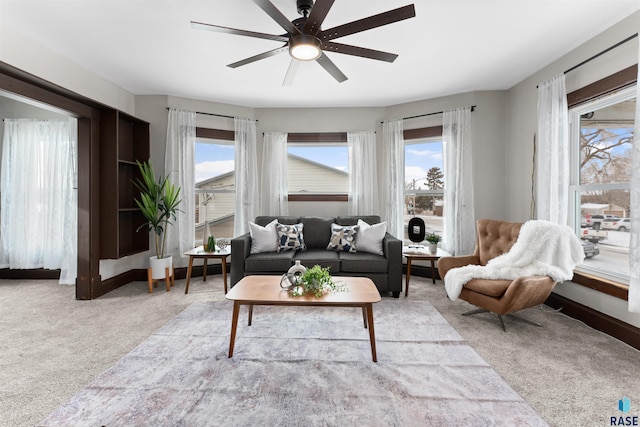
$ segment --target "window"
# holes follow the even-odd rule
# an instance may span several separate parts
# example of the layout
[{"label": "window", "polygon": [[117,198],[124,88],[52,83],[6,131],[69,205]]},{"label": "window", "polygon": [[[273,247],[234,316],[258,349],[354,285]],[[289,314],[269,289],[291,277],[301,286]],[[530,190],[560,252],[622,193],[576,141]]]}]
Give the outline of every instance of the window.
[{"label": "window", "polygon": [[349,190],[348,185],[348,146],[344,143],[320,143],[312,145],[308,143],[288,143],[288,186],[290,194],[300,193],[305,194],[347,194]]},{"label": "window", "polygon": [[209,221],[210,233],[216,237],[232,237],[234,232],[235,194],[234,155],[235,149],[233,141],[228,141],[198,138],[195,145],[195,201],[196,205],[195,212],[195,236],[196,242],[202,242],[205,222]]},{"label": "window", "polygon": [[405,140],[405,191],[404,224],[405,234],[404,239],[408,241],[407,223],[414,216],[422,218],[425,222],[427,232],[434,232],[442,236],[444,228],[443,208],[444,193],[443,146],[441,137],[410,141]]},{"label": "window", "polygon": [[571,163],[572,168],[571,185],[571,210],[574,227],[581,238],[596,245],[597,251],[590,250],[585,261],[577,270],[619,282],[628,283],[629,267],[629,243],[630,191],[631,155],[636,99],[635,94],[635,87],[631,87],[570,109],[572,150]]}]

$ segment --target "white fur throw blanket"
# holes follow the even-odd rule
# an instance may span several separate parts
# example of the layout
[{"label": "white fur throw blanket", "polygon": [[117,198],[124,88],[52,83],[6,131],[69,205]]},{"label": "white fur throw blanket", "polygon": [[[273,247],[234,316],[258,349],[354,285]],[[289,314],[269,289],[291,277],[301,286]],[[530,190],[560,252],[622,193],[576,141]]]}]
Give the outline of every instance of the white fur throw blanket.
[{"label": "white fur throw blanket", "polygon": [[449,270],[444,278],[446,291],[451,300],[456,300],[465,284],[472,279],[493,279],[512,280],[524,276],[547,275],[557,282],[569,280],[573,277],[573,268],[584,260],[584,251],[579,239],[570,227],[539,220],[534,220],[524,223],[516,241],[508,252],[489,261],[486,266],[469,265]]}]

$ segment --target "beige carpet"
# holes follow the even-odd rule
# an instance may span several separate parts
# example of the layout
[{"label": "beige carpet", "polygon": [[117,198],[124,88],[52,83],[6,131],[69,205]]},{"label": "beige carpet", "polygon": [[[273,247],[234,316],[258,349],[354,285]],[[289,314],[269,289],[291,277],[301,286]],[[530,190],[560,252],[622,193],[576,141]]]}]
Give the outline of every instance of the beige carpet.
[{"label": "beige carpet", "polygon": [[473,425],[478,426],[543,426],[547,425],[523,399],[469,346],[427,301],[385,301],[374,306],[378,363],[372,362],[368,332],[363,327],[361,310],[350,308],[280,307],[255,307],[252,327],[246,325],[247,310],[243,310],[233,359],[227,358],[232,302],[195,302],[39,424],[44,427],[66,426],[133,425],[168,426],[391,426]]},{"label": "beige carpet", "polygon": [[[42,281],[28,282],[0,281],[0,426],[33,426],[44,419],[193,302],[223,300],[221,277],[212,277],[205,283],[198,279],[191,283],[189,295],[184,295],[184,281],[176,281],[176,288],[169,294],[159,289],[149,296],[144,282],[132,283],[94,301],[75,301],[73,288]],[[470,307],[465,303],[447,301],[441,282],[434,286],[429,279],[413,277],[408,301],[428,300],[489,365],[552,426],[609,425],[609,417],[618,415],[617,400],[624,396],[631,398],[631,415],[637,415],[640,398],[640,352],[560,314],[554,314],[548,310],[530,309],[523,314],[544,324],[544,328],[538,328],[507,318],[508,333],[502,332],[494,318],[488,315],[463,317],[459,314]],[[383,298],[401,304],[407,300]]]}]

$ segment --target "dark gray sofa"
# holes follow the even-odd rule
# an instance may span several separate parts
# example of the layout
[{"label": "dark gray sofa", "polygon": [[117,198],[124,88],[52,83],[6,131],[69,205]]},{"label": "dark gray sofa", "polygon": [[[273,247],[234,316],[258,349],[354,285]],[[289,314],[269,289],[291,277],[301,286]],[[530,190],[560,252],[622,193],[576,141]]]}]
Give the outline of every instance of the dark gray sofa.
[{"label": "dark gray sofa", "polygon": [[381,293],[391,292],[396,299],[402,290],[402,241],[387,233],[383,240],[383,256],[365,252],[350,253],[346,252],[338,252],[326,249],[331,236],[331,224],[354,225],[361,219],[369,224],[376,224],[380,222],[380,216],[313,217],[271,216],[258,216],[254,222],[264,227],[276,218],[280,224],[303,224],[303,235],[307,249],[303,251],[272,252],[251,254],[251,235],[247,233],[231,240],[231,286],[235,285],[242,277],[249,275],[279,275],[285,273],[298,259],[306,268],[317,264],[323,267],[329,267],[332,275],[370,277]]}]

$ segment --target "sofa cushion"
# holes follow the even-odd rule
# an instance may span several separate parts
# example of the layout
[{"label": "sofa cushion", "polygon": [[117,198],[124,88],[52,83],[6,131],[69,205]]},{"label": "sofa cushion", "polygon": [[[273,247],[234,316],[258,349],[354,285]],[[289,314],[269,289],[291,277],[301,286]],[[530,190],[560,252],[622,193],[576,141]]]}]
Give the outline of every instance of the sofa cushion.
[{"label": "sofa cushion", "polygon": [[331,235],[329,243],[326,249],[341,252],[347,252],[356,253],[356,239],[360,227],[358,225],[354,226],[341,226],[334,223],[331,227]]},{"label": "sofa cushion", "polygon": [[383,248],[383,240],[386,234],[386,222],[387,221],[371,225],[360,219],[358,221],[359,230],[356,241],[358,251],[372,253],[378,255],[384,255]]},{"label": "sofa cushion", "polygon": [[293,263],[292,259],[295,253],[294,251],[280,252],[275,252],[252,254],[245,259],[245,271],[250,272],[279,272],[283,273],[287,271]]},{"label": "sofa cushion", "polygon": [[362,252],[355,253],[339,252],[340,264],[340,271],[348,273],[362,273],[366,276],[366,273],[387,273],[388,267],[388,260],[383,256]]},{"label": "sofa cushion", "polygon": [[256,216],[255,223],[262,226],[265,226],[274,220],[276,220],[281,224],[293,225],[294,224],[299,223],[299,218],[290,216]]},{"label": "sofa cushion", "polygon": [[304,225],[305,239],[305,243],[308,249],[319,249],[326,250],[331,236],[331,224],[335,222],[335,218],[331,217],[301,217],[300,222]]},{"label": "sofa cushion", "polygon": [[317,264],[322,267],[329,268],[331,274],[338,274],[340,271],[340,259],[337,252],[327,250],[323,248],[321,249],[309,249],[303,252],[299,252],[295,254],[294,260],[300,260],[302,265],[308,268],[310,268]]},{"label": "sofa cushion", "polygon": [[340,225],[357,225],[359,218],[369,224],[376,224],[381,222],[380,217],[376,215],[369,215],[367,216],[351,216],[337,217],[335,222]]},{"label": "sofa cushion", "polygon": [[278,236],[278,252],[305,250],[306,248],[303,231],[304,225],[302,224],[287,225],[283,224],[278,224],[276,228]]},{"label": "sofa cushion", "polygon": [[249,225],[251,240],[251,245],[250,254],[266,252],[276,252],[278,248],[278,236],[276,228],[278,223],[279,222],[275,219],[264,227],[249,221]]}]

